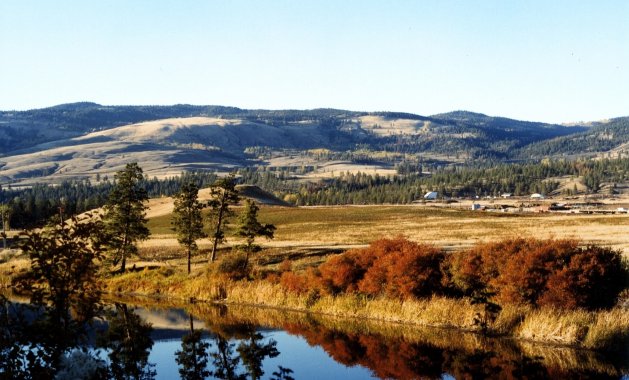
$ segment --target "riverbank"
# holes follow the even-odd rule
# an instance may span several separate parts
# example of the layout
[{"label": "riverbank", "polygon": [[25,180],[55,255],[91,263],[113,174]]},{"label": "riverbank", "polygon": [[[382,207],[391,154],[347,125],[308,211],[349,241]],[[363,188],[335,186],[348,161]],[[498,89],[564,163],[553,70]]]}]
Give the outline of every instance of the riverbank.
[{"label": "riverbank", "polygon": [[371,319],[345,318],[322,314],[255,306],[214,304],[205,302],[192,303],[163,298],[131,297],[112,297],[108,295],[103,301],[131,305],[141,316],[157,315],[154,319],[148,318],[147,322],[170,329],[179,328],[188,329],[190,322],[182,314],[191,316],[195,329],[222,334],[223,338],[236,339],[246,336],[245,332],[258,327],[280,342],[286,331],[289,335],[304,338],[309,346],[323,349],[334,360],[345,365],[369,368],[376,377],[405,379],[414,378],[435,378],[444,373],[452,374],[454,378],[468,378],[487,377],[487,371],[491,371],[493,377],[513,377],[513,373],[535,373],[537,378],[619,378],[627,373],[626,352],[604,353],[598,351],[569,348],[564,346],[543,344],[505,337],[489,337],[456,329],[424,327],[410,324],[385,322]]},{"label": "riverbank", "polygon": [[[481,328],[475,321],[483,312],[482,305],[472,305],[469,300],[434,297],[427,299],[401,301],[382,298],[369,298],[358,295],[320,296],[298,295],[286,290],[279,285],[264,280],[246,281],[227,280],[208,272],[200,271],[188,276],[172,268],[164,268],[127,273],[102,280],[105,291],[112,294],[132,294],[150,297],[165,297],[185,301],[217,302],[232,305],[253,305],[308,312],[341,317],[396,323],[412,326],[428,326],[455,329],[471,332],[481,332]],[[529,307],[506,305],[486,327],[487,335],[506,336],[521,340],[596,350],[616,350],[629,340],[629,313],[619,308],[601,311],[572,311],[544,308],[534,309]]]}]

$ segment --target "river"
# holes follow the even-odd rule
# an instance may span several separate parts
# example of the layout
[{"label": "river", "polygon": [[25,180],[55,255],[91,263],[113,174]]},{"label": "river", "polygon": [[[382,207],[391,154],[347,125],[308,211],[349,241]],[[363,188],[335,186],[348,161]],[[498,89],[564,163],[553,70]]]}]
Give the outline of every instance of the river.
[{"label": "river", "polygon": [[[73,360],[84,370],[94,364],[101,369],[100,376],[106,378],[138,378],[177,379],[185,369],[184,378],[263,379],[360,379],[374,378],[401,379],[432,379],[537,378],[568,379],[583,378],[610,379],[629,378],[627,352],[610,354],[494,338],[445,329],[434,329],[361,320],[349,320],[302,313],[255,307],[217,306],[205,304],[189,304],[182,308],[175,305],[154,304],[150,299],[110,303],[88,328],[83,345],[89,359],[66,359],[78,350],[69,345],[60,350],[61,359],[51,371],[41,373],[60,378],[75,378],[80,371],[71,372]],[[39,343],[22,339],[18,346],[27,351],[45,351],[50,343]],[[17,346],[3,339],[3,362],[7,362],[7,355]],[[14,368],[0,368],[0,377],[9,375]],[[25,323],[34,326],[35,317],[29,312]]]}]

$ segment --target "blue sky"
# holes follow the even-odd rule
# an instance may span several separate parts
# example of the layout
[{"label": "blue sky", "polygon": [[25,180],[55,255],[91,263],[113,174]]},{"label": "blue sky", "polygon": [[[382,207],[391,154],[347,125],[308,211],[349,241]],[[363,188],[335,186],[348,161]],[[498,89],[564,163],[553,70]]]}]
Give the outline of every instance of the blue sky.
[{"label": "blue sky", "polygon": [[629,115],[629,0],[518,1],[502,0],[488,1],[367,1],[236,1],[185,1],[133,0],[70,1],[4,0],[0,2],[0,110],[39,108],[67,102],[92,101],[104,104],[209,104],[272,109],[329,107],[365,111],[400,111],[427,115],[461,109],[521,119],[554,122],[592,120]]}]

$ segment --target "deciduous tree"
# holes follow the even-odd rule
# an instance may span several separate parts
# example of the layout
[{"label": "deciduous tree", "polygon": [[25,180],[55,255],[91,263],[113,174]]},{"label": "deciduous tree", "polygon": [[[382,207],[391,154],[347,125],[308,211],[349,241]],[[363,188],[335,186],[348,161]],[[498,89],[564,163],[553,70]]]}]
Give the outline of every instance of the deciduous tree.
[{"label": "deciduous tree", "polygon": [[[14,285],[27,291],[31,296],[31,303],[44,308],[51,324],[57,330],[71,338],[70,330],[78,324],[91,319],[94,315],[101,293],[98,280],[96,279],[102,254],[101,234],[102,224],[99,220],[85,219],[80,221],[74,217],[71,222],[46,228],[41,231],[31,231],[24,234],[22,239],[21,248],[29,257],[31,263],[30,268],[26,273],[14,279]],[[70,318],[70,308],[74,311],[75,318]]]}]

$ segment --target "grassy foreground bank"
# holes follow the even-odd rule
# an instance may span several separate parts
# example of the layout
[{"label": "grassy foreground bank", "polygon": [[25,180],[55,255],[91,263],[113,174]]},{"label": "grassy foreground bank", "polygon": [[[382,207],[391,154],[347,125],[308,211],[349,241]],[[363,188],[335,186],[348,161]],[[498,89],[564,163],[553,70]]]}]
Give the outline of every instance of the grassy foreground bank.
[{"label": "grassy foreground bank", "polygon": [[[453,299],[438,297],[422,300],[409,300],[403,301],[380,298],[372,299],[357,295],[349,295],[313,297],[306,295],[297,295],[287,291],[279,285],[266,281],[233,281],[219,278],[211,273],[197,272],[189,277],[170,268],[162,268],[158,270],[148,270],[116,276],[104,280],[104,288],[109,293],[134,294],[152,297],[165,297],[178,299],[266,306],[319,313],[336,316],[401,323],[410,325],[454,328],[469,331],[480,331],[480,327],[473,321],[482,311],[482,305],[472,305],[467,299]],[[491,334],[509,336],[519,339],[591,349],[614,349],[625,343],[629,337],[629,313],[618,308],[604,311],[570,311],[546,308],[533,309],[528,307],[508,305],[501,310],[497,318],[489,323],[487,331]]]}]

